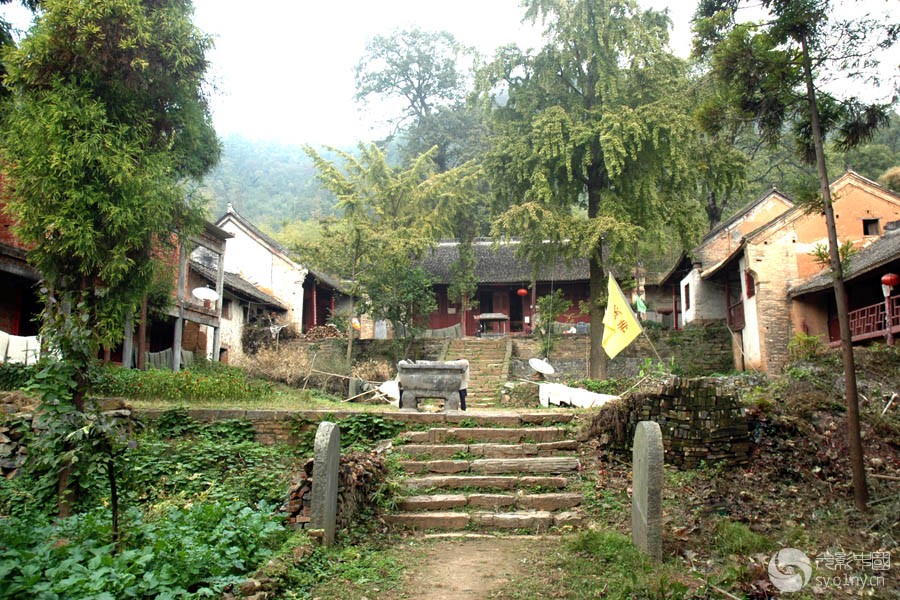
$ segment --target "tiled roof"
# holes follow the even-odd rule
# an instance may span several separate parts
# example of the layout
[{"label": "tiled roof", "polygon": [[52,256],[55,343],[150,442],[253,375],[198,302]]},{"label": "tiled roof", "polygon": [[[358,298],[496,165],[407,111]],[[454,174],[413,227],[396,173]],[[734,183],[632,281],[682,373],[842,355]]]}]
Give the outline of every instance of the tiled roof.
[{"label": "tiled roof", "polygon": [[[225,289],[239,297],[256,303],[269,305],[285,311],[289,308],[276,298],[260,290],[253,285],[236,274],[226,272],[224,275],[224,285]],[[214,284],[216,281],[216,272],[212,269],[196,261],[191,261],[190,266],[191,270]]]},{"label": "tiled roof", "polygon": [[[845,281],[850,281],[894,261],[900,261],[900,230],[888,232],[882,237],[854,255],[850,257]],[[830,270],[826,269],[790,289],[789,296],[795,297],[824,290],[832,286],[833,282]]]},{"label": "tiled roof", "polygon": [[[589,266],[587,258],[580,258],[567,263],[562,260],[541,266],[536,273],[532,265],[514,254],[519,242],[514,241],[497,244],[491,240],[479,239],[474,244],[476,261],[475,274],[477,281],[483,284],[496,283],[501,284],[530,282],[534,274],[538,281],[551,281],[560,282],[585,281],[589,279]],[[452,276],[452,266],[458,259],[458,241],[444,241],[425,253],[421,262],[426,271],[440,284],[449,284]]]},{"label": "tiled roof", "polygon": [[230,217],[240,224],[275,250],[288,257],[291,257],[288,249],[266,234],[251,222],[236,212],[229,203],[226,213],[215,222],[217,226],[221,227],[224,221]]}]

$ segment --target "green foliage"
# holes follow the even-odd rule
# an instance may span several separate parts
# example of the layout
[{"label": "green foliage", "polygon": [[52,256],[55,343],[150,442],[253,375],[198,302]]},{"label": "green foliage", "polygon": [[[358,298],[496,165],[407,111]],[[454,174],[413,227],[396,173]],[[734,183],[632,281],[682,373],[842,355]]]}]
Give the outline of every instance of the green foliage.
[{"label": "green foliage", "polygon": [[572,304],[570,300],[564,298],[564,290],[559,289],[538,298],[536,303],[539,322],[536,330],[539,336],[541,355],[548,359],[555,346],[559,336],[553,333],[553,324],[557,322],[560,317],[571,309]]},{"label": "green foliage", "polygon": [[[847,240],[841,244],[838,250],[842,273],[849,274],[850,259],[859,251],[851,240]],[[820,243],[817,243],[815,247],[810,253],[816,262],[826,268],[831,268],[832,262],[828,245]]]},{"label": "green foliage", "polygon": [[285,534],[270,506],[260,505],[253,507],[241,502],[202,502],[183,507],[165,507],[154,513],[145,514],[134,508],[124,515],[129,533],[127,550],[117,552],[109,541],[109,523],[102,510],[93,511],[52,524],[25,523],[12,519],[0,519],[0,597],[76,598],[176,597],[221,595],[224,585],[241,580],[246,573],[265,561]]},{"label": "green foliage", "polygon": [[18,390],[24,388],[39,369],[38,365],[27,365],[19,363],[0,363],[0,390],[9,391]]},{"label": "green foliage", "polygon": [[287,600],[300,600],[314,597],[329,598],[344,598],[370,596],[375,582],[379,590],[386,591],[398,585],[401,581],[402,569],[392,552],[381,547],[377,543],[364,543],[326,547],[319,546],[299,564],[287,572],[282,579],[282,586],[286,591],[283,597]]},{"label": "green foliage", "polygon": [[[107,0],[87,4],[73,0],[42,1],[43,14],[21,43],[21,48],[5,57],[9,73],[6,82],[15,98],[4,115],[3,147],[12,195],[8,207],[18,223],[17,235],[33,247],[28,258],[45,279],[45,338],[67,358],[83,363],[95,356],[98,345],[120,339],[125,313],[132,311],[153,278],[150,242],[166,240],[178,226],[191,224],[196,214],[186,201],[179,180],[200,175],[218,158],[218,147],[201,87],[206,66],[204,54],[210,43],[191,23],[188,4],[150,5],[133,0],[122,2]],[[65,335],[67,320],[77,320],[91,332],[87,346],[71,346]]]},{"label": "green foliage", "polygon": [[655,361],[650,358],[645,358],[642,362],[639,372],[639,377],[656,376],[662,376],[674,374],[679,375],[683,374],[683,370],[678,367],[675,363],[675,356],[673,356],[667,361]]},{"label": "green foliage", "polygon": [[[660,239],[659,231],[684,229],[694,222],[699,208],[692,197],[696,191],[691,149],[696,126],[682,99],[688,85],[685,63],[666,51],[668,19],[664,14],[640,8],[633,0],[579,0],[571,2],[524,1],[526,20],[546,26],[546,45],[535,53],[505,47],[479,75],[478,93],[491,122],[492,142],[485,164],[498,204],[508,210],[492,225],[495,236],[522,238],[520,253],[537,269],[549,259],[588,258],[594,296],[603,285],[606,264],[632,262],[637,238]],[[602,329],[602,309],[596,300],[590,306],[592,355],[591,376],[599,377],[605,363],[598,351]]]},{"label": "green foliage", "polygon": [[310,222],[333,215],[336,199],[332,193],[321,188],[316,180],[316,168],[300,145],[286,145],[247,139],[235,134],[224,137],[221,161],[204,177],[202,188],[211,199],[207,210],[216,216],[224,214],[228,202],[232,203],[239,213],[266,231],[272,232],[287,247],[316,235],[309,228],[297,224],[296,219]]},{"label": "green foliage", "polygon": [[94,391],[97,395],[130,398],[179,401],[202,400],[224,400],[240,398],[257,398],[262,399],[270,396],[273,392],[271,385],[267,382],[249,377],[242,369],[224,366],[211,370],[183,370],[176,372],[165,370],[152,370],[142,371],[112,367],[105,367],[96,371],[94,378]]},{"label": "green foliage", "polygon": [[591,379],[584,379],[578,381],[572,382],[571,385],[582,388],[595,393],[604,394],[617,395],[627,387],[626,383],[620,380],[612,379],[599,380]]},{"label": "green foliage", "polygon": [[806,361],[811,360],[825,353],[827,349],[820,336],[810,335],[798,331],[790,340],[788,346],[788,350],[791,361]]},{"label": "green foliage", "polygon": [[715,542],[716,548],[722,555],[737,554],[747,555],[759,553],[768,553],[775,547],[774,543],[766,537],[750,530],[745,524],[722,518],[716,523]]},{"label": "green foliage", "polygon": [[363,450],[370,449],[379,441],[390,439],[405,429],[405,424],[391,419],[387,419],[377,414],[364,412],[355,414],[343,419],[338,422],[341,430],[341,445],[345,448],[352,448],[356,450]]}]

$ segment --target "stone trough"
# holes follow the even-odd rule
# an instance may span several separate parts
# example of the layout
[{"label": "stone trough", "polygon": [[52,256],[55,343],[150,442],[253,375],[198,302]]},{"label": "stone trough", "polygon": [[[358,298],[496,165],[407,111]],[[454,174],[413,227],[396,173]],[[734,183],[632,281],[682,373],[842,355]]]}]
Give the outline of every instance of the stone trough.
[{"label": "stone trough", "polygon": [[401,390],[400,411],[418,411],[418,399],[429,398],[440,398],[444,400],[444,411],[454,411],[460,409],[460,401],[459,390],[463,380],[465,367],[462,365],[437,361],[422,361],[412,362],[402,361],[398,363],[399,381]]}]

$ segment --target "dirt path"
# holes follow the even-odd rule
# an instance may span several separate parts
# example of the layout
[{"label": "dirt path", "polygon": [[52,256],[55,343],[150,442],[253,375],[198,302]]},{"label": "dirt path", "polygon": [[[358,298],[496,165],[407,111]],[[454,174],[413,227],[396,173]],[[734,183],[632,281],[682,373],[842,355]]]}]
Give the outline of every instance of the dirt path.
[{"label": "dirt path", "polygon": [[535,538],[514,538],[439,539],[430,541],[418,548],[424,555],[407,575],[401,590],[390,596],[391,600],[407,599],[428,600],[478,600],[492,598],[506,590],[519,577],[529,572],[528,547],[535,543]]}]

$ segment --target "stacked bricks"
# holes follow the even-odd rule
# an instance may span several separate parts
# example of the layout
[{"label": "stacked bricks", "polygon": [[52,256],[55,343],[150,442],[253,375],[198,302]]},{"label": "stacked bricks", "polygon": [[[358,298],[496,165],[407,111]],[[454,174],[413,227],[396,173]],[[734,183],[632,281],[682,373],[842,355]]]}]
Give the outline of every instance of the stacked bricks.
[{"label": "stacked bricks", "polygon": [[635,394],[632,399],[632,406],[638,407],[628,415],[627,430],[627,439],[631,440],[638,422],[653,421],[660,425],[665,447],[665,462],[681,468],[696,468],[703,461],[715,463],[724,462],[731,465],[748,463],[751,446],[748,423],[736,389],[725,380],[714,378],[685,379],[674,377],[668,380],[657,383],[651,389]]}]

